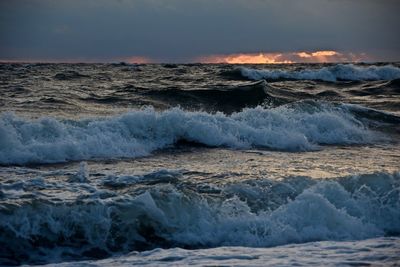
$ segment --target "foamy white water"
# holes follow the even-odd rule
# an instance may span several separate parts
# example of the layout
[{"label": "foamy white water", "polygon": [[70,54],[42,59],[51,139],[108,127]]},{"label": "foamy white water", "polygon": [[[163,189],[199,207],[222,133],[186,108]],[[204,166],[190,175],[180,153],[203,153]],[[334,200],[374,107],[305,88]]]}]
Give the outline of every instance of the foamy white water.
[{"label": "foamy white water", "polygon": [[[0,125],[0,265],[122,266],[231,265],[237,266],[294,265],[320,266],[375,265],[380,266],[395,265],[399,261],[400,209],[400,178],[399,157],[400,151],[399,64],[391,65],[271,65],[242,67],[226,65],[38,64],[1,64]],[[268,80],[250,83],[248,79]]]},{"label": "foamy white water", "polygon": [[400,79],[400,68],[391,65],[381,66],[357,66],[350,64],[343,65],[339,64],[334,66],[324,67],[317,69],[307,69],[295,71],[279,70],[261,70],[242,67],[240,70],[242,75],[250,79],[255,80],[267,79],[276,80],[282,79],[295,80],[318,80],[330,82],[334,82],[342,80],[347,81],[364,81],[387,80]]},{"label": "foamy white water", "polygon": [[339,145],[360,144],[367,144],[386,140],[385,137],[370,130],[367,123],[352,113],[349,106],[335,106],[328,103],[305,102],[299,104],[267,109],[259,107],[228,115],[221,113],[212,114],[204,112],[189,112],[177,109],[158,112],[151,108],[142,110],[134,111],[114,117],[77,120],[61,120],[53,118],[42,118],[38,120],[28,120],[9,114],[3,114],[0,119],[0,164],[48,163],[99,158],[104,159],[123,157],[135,157],[144,156],[158,149],[166,148],[182,140],[215,147],[229,147],[239,149],[255,147],[263,147],[272,149],[296,151],[307,151],[319,149],[320,145],[335,144]]},{"label": "foamy white water", "polygon": [[50,264],[45,266],[144,266],[152,265],[157,266],[267,266],[293,266],[297,265],[316,266],[367,266],[371,265],[376,266],[395,266],[400,262],[400,257],[398,253],[400,249],[400,242],[399,238],[378,238],[361,241],[345,242],[334,242],[330,241],[320,242],[314,242],[269,248],[223,247],[209,249],[191,250],[186,250],[177,248],[173,249],[157,249],[139,253],[135,252],[127,255],[98,261],[88,261],[58,264],[56,265]]}]

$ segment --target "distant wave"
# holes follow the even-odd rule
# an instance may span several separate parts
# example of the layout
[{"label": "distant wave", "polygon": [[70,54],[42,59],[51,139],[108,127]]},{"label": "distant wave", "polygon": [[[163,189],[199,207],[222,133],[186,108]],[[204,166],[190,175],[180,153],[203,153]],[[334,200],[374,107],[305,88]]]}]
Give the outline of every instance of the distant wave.
[{"label": "distant wave", "polygon": [[[123,191],[117,194],[107,190],[99,189],[90,184],[58,182],[51,183],[42,178],[29,179],[0,187],[2,195],[12,198],[14,194],[34,188],[52,188],[58,190],[82,190],[84,197],[60,203],[58,198],[47,200],[45,194],[37,195],[35,200],[1,206],[0,234],[0,265],[12,261],[19,264],[29,262],[43,263],[44,262],[71,259],[103,258],[118,252],[176,247],[191,248],[207,248],[221,246],[267,247],[288,244],[324,240],[354,240],[400,234],[400,220],[399,173],[374,173],[338,178],[330,181],[301,177],[286,178],[281,181],[264,179],[255,181],[231,184],[221,187],[217,197],[211,195],[207,196],[176,186],[174,182],[154,185],[150,190],[136,194],[129,191]],[[165,170],[163,175],[169,175],[179,179],[179,172]],[[148,174],[148,179],[152,179],[160,174]],[[135,179],[146,179],[146,175]]]},{"label": "distant wave", "polygon": [[306,69],[293,71],[283,70],[277,70],[273,69],[269,70],[261,70],[242,67],[238,69],[243,77],[253,80],[260,80],[264,79],[269,80],[317,80],[330,82],[345,81],[355,81],[392,80],[400,78],[400,68],[391,65],[379,66],[368,66],[364,67],[351,64],[337,64],[339,65],[330,66],[317,69]]},{"label": "distant wave", "polygon": [[60,73],[56,73],[58,74],[54,75],[54,79],[59,80],[70,80],[83,78],[90,77],[86,75],[84,75],[76,71],[70,70],[71,71],[67,71]]},{"label": "distant wave", "polygon": [[224,86],[208,89],[200,89],[184,90],[176,89],[150,90],[140,93],[147,97],[151,97],[164,102],[171,103],[177,103],[182,106],[190,108],[190,107],[203,108],[209,111],[216,110],[231,113],[235,111],[239,111],[246,107],[254,107],[262,104],[267,100],[271,102],[277,102],[277,99],[269,95],[267,92],[270,88],[264,80],[235,86]]},{"label": "distant wave", "polygon": [[[11,114],[3,114],[0,118],[0,164],[49,163],[101,158],[106,159],[120,157],[135,157],[147,155],[153,151],[171,146],[179,141],[193,142],[208,146],[219,147],[241,148],[260,147],[271,149],[295,151],[306,151],[318,149],[321,144],[336,144],[340,145],[373,143],[383,139],[382,135],[368,129],[366,122],[351,112],[358,106],[334,105],[324,102],[302,101],[270,109],[258,108],[246,109],[241,112],[228,115],[221,113],[212,114],[204,112],[189,112],[176,108],[161,112],[158,112],[151,108],[131,112],[114,117],[76,120],[60,120],[53,118],[42,118],[38,120],[31,120],[23,119]],[[379,112],[372,119],[379,121]],[[366,108],[358,112],[363,116]]]}]

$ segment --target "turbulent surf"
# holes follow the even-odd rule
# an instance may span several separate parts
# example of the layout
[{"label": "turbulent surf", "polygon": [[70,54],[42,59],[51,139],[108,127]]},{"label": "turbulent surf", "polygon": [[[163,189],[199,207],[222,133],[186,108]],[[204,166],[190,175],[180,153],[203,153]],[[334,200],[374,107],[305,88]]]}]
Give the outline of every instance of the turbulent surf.
[{"label": "turbulent surf", "polygon": [[156,64],[5,64],[0,64],[0,265],[34,265],[43,264],[67,266],[86,265],[97,266],[145,264],[162,265],[262,265],[266,263],[280,265],[357,264],[361,265],[394,264],[400,260],[397,252],[400,247],[400,170],[399,166],[400,142],[400,69],[397,63],[383,64],[202,65]]}]

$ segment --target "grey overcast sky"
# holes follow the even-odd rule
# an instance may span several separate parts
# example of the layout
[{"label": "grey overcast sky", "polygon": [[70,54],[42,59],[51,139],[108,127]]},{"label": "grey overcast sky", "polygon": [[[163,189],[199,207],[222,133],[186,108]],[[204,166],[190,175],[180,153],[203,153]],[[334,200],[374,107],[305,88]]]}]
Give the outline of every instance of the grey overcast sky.
[{"label": "grey overcast sky", "polygon": [[343,53],[366,53],[372,60],[389,61],[400,61],[400,0],[193,0],[37,0],[0,0],[0,60],[87,61],[108,62],[134,57],[145,57],[157,62],[190,62],[204,56],[243,53],[284,53],[304,51],[308,52],[324,50],[339,51]]}]

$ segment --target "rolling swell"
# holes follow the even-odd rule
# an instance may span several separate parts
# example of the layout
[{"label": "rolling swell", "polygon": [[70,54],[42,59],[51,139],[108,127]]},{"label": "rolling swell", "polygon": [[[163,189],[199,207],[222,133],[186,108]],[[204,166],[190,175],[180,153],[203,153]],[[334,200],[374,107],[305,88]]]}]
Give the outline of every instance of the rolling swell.
[{"label": "rolling swell", "polygon": [[247,107],[254,107],[262,104],[267,101],[270,102],[278,103],[279,99],[271,96],[267,92],[270,88],[264,80],[253,83],[234,87],[225,87],[210,89],[188,90],[173,89],[155,90],[150,90],[142,93],[144,96],[153,98],[173,104],[178,104],[183,107],[191,108],[204,109],[208,111],[222,111],[226,113],[230,113],[241,110]]},{"label": "rolling swell", "polygon": [[[369,129],[369,122],[353,114],[349,106],[310,101],[301,101],[275,108],[267,109],[259,107],[228,115],[221,113],[189,112],[176,108],[160,112],[150,108],[134,111],[114,117],[79,120],[58,120],[54,118],[44,118],[37,120],[26,120],[11,114],[2,114],[0,121],[0,164],[50,163],[90,159],[105,159],[123,157],[132,158],[147,155],[153,151],[171,146],[180,141],[186,141],[214,147],[228,147],[238,149],[256,147],[278,150],[295,151],[307,151],[319,149],[321,145],[338,145],[367,144],[387,140],[387,138]],[[379,124],[379,115],[375,120],[375,124]]]},{"label": "rolling swell", "polygon": [[[275,81],[280,80],[313,80],[330,82],[347,81],[364,81],[387,80],[400,79],[400,68],[391,65],[381,66],[374,66],[374,65],[365,67],[352,65],[353,64],[339,64],[332,66],[324,67],[317,69],[307,69],[291,71],[289,70],[262,70],[246,68],[242,67],[238,69],[242,77],[252,80],[260,80],[262,79]],[[237,71],[231,74],[238,75]]]},{"label": "rolling swell", "polygon": [[364,96],[385,95],[392,95],[392,96],[400,94],[400,79],[396,79],[394,80],[388,81],[380,84],[374,85],[376,84],[370,85],[368,84],[363,86],[360,88],[347,91],[354,95],[360,96]]},{"label": "rolling swell", "polygon": [[85,78],[90,77],[86,75],[84,75],[76,71],[70,70],[71,71],[67,71],[59,73],[58,72],[55,76],[54,74],[54,79],[59,80],[71,80]]},{"label": "rolling swell", "polygon": [[[221,186],[217,194],[203,194],[180,183],[180,173],[176,171],[168,171],[176,179],[168,184],[156,184],[144,192],[136,193],[129,191],[115,193],[104,189],[99,189],[93,183],[66,182],[48,183],[42,177],[1,187],[2,204],[0,208],[0,244],[2,248],[0,255],[0,264],[41,263],[107,257],[115,253],[124,253],[134,250],[142,250],[177,247],[188,248],[207,248],[221,246],[267,247],[286,244],[326,240],[354,240],[400,234],[400,197],[399,193],[400,179],[399,173],[377,173],[337,178],[330,181],[320,180],[304,177],[292,177],[280,181],[264,179],[253,181],[247,181]],[[56,198],[52,199],[36,192],[40,188],[60,190],[82,190],[81,197],[61,202]],[[25,197],[17,203],[12,201],[13,195],[20,191],[29,191],[31,199]],[[153,173],[138,179],[154,178]],[[119,179],[118,175],[107,179]]]}]

